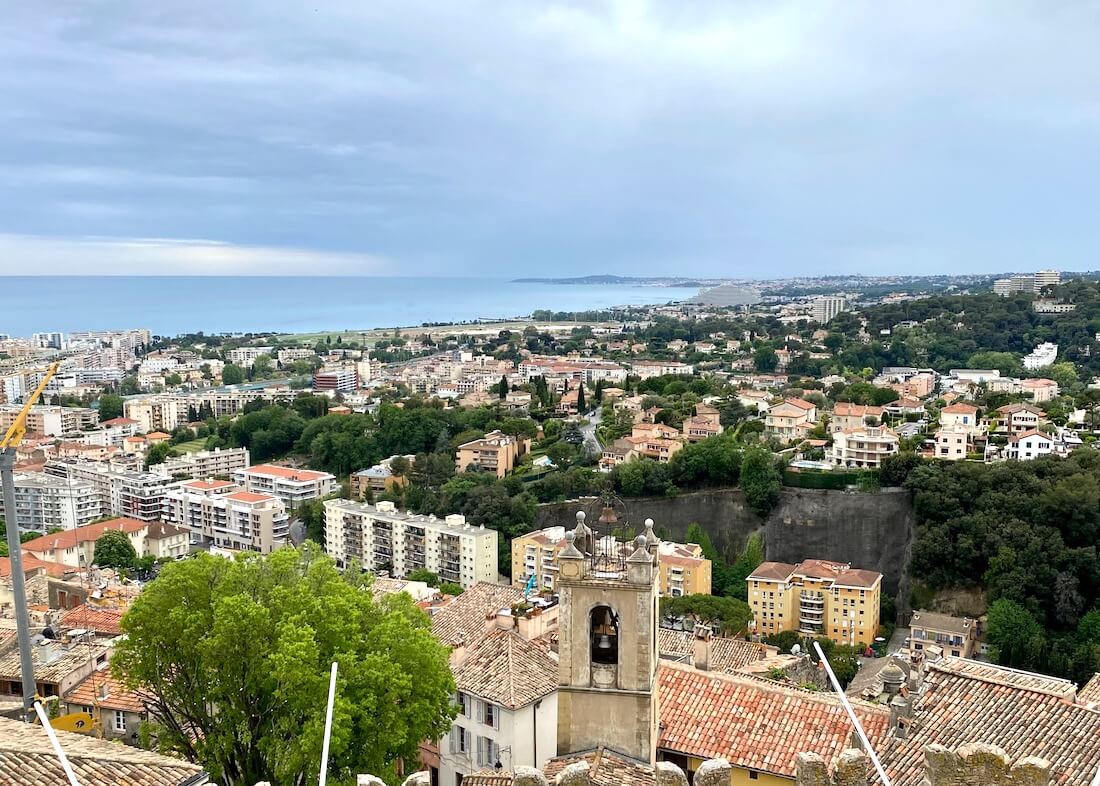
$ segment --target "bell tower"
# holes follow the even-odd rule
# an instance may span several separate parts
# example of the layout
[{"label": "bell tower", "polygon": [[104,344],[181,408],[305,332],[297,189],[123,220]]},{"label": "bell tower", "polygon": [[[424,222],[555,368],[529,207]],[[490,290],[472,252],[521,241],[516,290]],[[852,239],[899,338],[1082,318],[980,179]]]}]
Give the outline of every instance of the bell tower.
[{"label": "bell tower", "polygon": [[[567,544],[559,555],[559,638],[558,755],[587,751],[602,745],[650,765],[655,761],[659,719],[656,683],[658,660],[658,579],[657,558],[659,542],[648,519],[646,533],[620,545],[611,535],[594,534],[584,523],[585,513],[577,512],[577,528],[567,535]],[[606,507],[599,523],[614,523],[614,512]]]}]

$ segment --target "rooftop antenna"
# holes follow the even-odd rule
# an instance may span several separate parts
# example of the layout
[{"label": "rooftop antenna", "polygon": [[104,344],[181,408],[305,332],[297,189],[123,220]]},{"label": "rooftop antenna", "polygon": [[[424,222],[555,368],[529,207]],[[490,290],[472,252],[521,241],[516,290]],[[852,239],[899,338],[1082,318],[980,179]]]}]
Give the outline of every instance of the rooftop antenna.
[{"label": "rooftop antenna", "polygon": [[[331,668],[324,734],[319,781],[319,786],[326,786],[327,772],[331,731],[338,665],[336,661],[333,661]],[[77,786],[74,781],[73,786]]]},{"label": "rooftop antenna", "polygon": [[[812,645],[825,669],[829,677],[831,683],[852,723],[865,750],[871,759],[884,786],[892,786],[891,782],[887,776],[879,758],[871,744],[861,724],[847,698],[818,641],[813,641]],[[1100,786],[1100,776],[1097,781],[1091,786]]]},{"label": "rooftop antenna", "polygon": [[35,701],[33,707],[42,725],[46,732],[71,786],[80,786],[75,774],[66,756],[54,731],[43,705],[40,701]]}]

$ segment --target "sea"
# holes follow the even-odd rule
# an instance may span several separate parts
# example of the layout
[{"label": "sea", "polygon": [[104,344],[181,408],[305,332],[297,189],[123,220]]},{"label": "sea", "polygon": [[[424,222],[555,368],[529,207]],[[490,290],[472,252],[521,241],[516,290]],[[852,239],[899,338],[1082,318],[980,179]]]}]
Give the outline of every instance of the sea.
[{"label": "sea", "polygon": [[694,288],[615,284],[554,284],[475,278],[390,277],[109,277],[0,276],[0,334],[25,337],[37,332],[148,328],[154,335],[171,336],[201,331],[209,333],[277,332],[294,333],[418,326],[426,322],[446,323],[526,317],[539,308],[554,311],[586,311],[626,305],[660,304],[688,299],[699,292]]}]

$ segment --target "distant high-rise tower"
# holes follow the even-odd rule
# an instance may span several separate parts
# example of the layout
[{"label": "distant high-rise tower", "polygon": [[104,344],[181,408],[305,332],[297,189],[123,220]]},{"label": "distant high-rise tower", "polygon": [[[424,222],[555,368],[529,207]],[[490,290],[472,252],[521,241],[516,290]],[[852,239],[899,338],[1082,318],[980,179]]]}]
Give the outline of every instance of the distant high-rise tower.
[{"label": "distant high-rise tower", "polygon": [[840,313],[847,310],[847,299],[841,296],[823,296],[817,298],[812,305],[812,316],[813,320],[823,325],[827,323]]},{"label": "distant high-rise tower", "polygon": [[1034,291],[1036,294],[1041,293],[1044,288],[1050,286],[1058,286],[1061,282],[1061,276],[1059,271],[1053,270],[1039,270],[1034,275]]},{"label": "distant high-rise tower", "polygon": [[597,548],[597,535],[585,525],[583,512],[577,514],[577,528],[567,535],[568,544],[559,555],[559,638],[558,755],[568,755],[603,746],[650,765],[655,761],[659,719],[656,681],[658,662],[658,540],[648,519],[646,531],[618,554],[609,554]]}]

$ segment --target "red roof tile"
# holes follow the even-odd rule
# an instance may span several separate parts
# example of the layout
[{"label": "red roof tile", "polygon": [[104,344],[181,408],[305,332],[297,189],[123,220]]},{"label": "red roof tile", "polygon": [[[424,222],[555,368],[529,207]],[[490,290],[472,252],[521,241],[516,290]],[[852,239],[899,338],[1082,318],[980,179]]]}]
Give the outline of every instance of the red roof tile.
[{"label": "red roof tile", "polygon": [[129,534],[139,531],[147,526],[147,522],[126,518],[115,518],[91,524],[57,533],[46,535],[30,540],[22,545],[25,550],[33,552],[45,552],[61,548],[70,548],[82,543],[96,540],[109,530],[119,530]]}]

